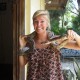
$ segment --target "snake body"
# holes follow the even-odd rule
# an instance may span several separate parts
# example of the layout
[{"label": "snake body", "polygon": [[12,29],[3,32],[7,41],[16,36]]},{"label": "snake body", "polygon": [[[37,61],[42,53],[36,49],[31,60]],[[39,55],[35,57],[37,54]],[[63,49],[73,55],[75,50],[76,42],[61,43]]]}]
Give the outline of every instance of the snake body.
[{"label": "snake body", "polygon": [[[42,45],[51,44],[52,44],[54,48],[55,46],[58,50],[64,47],[68,42],[67,34],[63,36],[58,35],[60,36],[56,36],[52,38],[47,42],[43,42],[41,43]],[[33,38],[29,37],[25,38],[24,42],[26,42],[25,50],[23,47],[23,50],[20,50],[21,53],[26,52],[26,53],[33,52],[35,47],[34,45],[34,41]],[[62,42],[59,42],[60,41]]]},{"label": "snake body", "polygon": [[[68,42],[67,34],[63,35],[65,36],[58,36],[52,39],[47,42],[43,42],[41,43],[45,45],[48,44],[53,44],[53,46],[54,46],[58,47],[56,48],[59,49],[65,46]],[[58,42],[61,40],[61,43]]]}]

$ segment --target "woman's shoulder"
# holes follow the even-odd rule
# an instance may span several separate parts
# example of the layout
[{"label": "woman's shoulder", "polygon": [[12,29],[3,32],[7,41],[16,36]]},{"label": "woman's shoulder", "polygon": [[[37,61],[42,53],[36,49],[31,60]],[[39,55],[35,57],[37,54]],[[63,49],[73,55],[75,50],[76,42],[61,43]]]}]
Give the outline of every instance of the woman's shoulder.
[{"label": "woman's shoulder", "polygon": [[26,35],[26,34],[23,35],[22,33],[19,37],[23,38],[22,37],[30,38],[34,38],[35,34],[35,31]]},{"label": "woman's shoulder", "polygon": [[35,33],[36,32],[32,32],[32,33],[25,35],[20,35],[19,38],[20,40],[23,39],[26,41],[33,41],[33,40]]},{"label": "woman's shoulder", "polygon": [[27,37],[34,38],[35,34],[35,31],[27,35]]},{"label": "woman's shoulder", "polygon": [[51,40],[54,36],[54,32],[53,32],[49,30],[47,30],[49,40],[50,38]]},{"label": "woman's shoulder", "polygon": [[49,40],[59,39],[60,37],[60,35],[55,35],[53,31],[46,31],[48,32],[48,36]]}]

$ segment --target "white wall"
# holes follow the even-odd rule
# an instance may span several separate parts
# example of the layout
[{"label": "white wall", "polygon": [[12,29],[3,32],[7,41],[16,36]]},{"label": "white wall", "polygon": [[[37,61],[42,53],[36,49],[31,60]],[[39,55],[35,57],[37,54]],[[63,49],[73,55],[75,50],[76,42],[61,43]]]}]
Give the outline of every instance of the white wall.
[{"label": "white wall", "polygon": [[31,0],[31,16],[30,20],[31,20],[30,28],[30,32],[32,32],[34,30],[32,18],[33,15],[36,10],[40,9],[40,0]]},{"label": "white wall", "polygon": [[32,18],[33,15],[35,11],[41,9],[45,9],[45,2],[44,4],[45,0],[25,0],[25,34],[28,34],[34,31],[33,23]]},{"label": "white wall", "polygon": [[31,6],[30,0],[25,0],[25,34],[29,34],[30,32],[30,10],[31,12],[30,8],[31,10],[30,4]]}]

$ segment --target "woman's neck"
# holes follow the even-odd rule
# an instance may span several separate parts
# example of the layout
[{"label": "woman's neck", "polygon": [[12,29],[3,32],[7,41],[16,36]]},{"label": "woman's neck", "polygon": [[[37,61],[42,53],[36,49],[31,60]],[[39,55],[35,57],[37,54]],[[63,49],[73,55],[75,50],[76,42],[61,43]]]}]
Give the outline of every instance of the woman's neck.
[{"label": "woman's neck", "polygon": [[35,39],[35,41],[39,43],[44,42],[48,40],[47,32],[46,32],[42,34],[36,34]]}]

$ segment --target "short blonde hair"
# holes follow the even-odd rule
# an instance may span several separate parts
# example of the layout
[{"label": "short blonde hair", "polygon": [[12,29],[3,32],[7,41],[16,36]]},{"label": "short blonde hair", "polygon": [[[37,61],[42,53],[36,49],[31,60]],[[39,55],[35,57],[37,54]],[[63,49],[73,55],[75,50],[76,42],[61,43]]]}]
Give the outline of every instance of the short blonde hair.
[{"label": "short blonde hair", "polygon": [[33,15],[32,19],[33,17],[33,22],[35,18],[40,15],[45,15],[48,21],[48,28],[50,28],[50,16],[48,11],[46,10],[37,10]]}]

